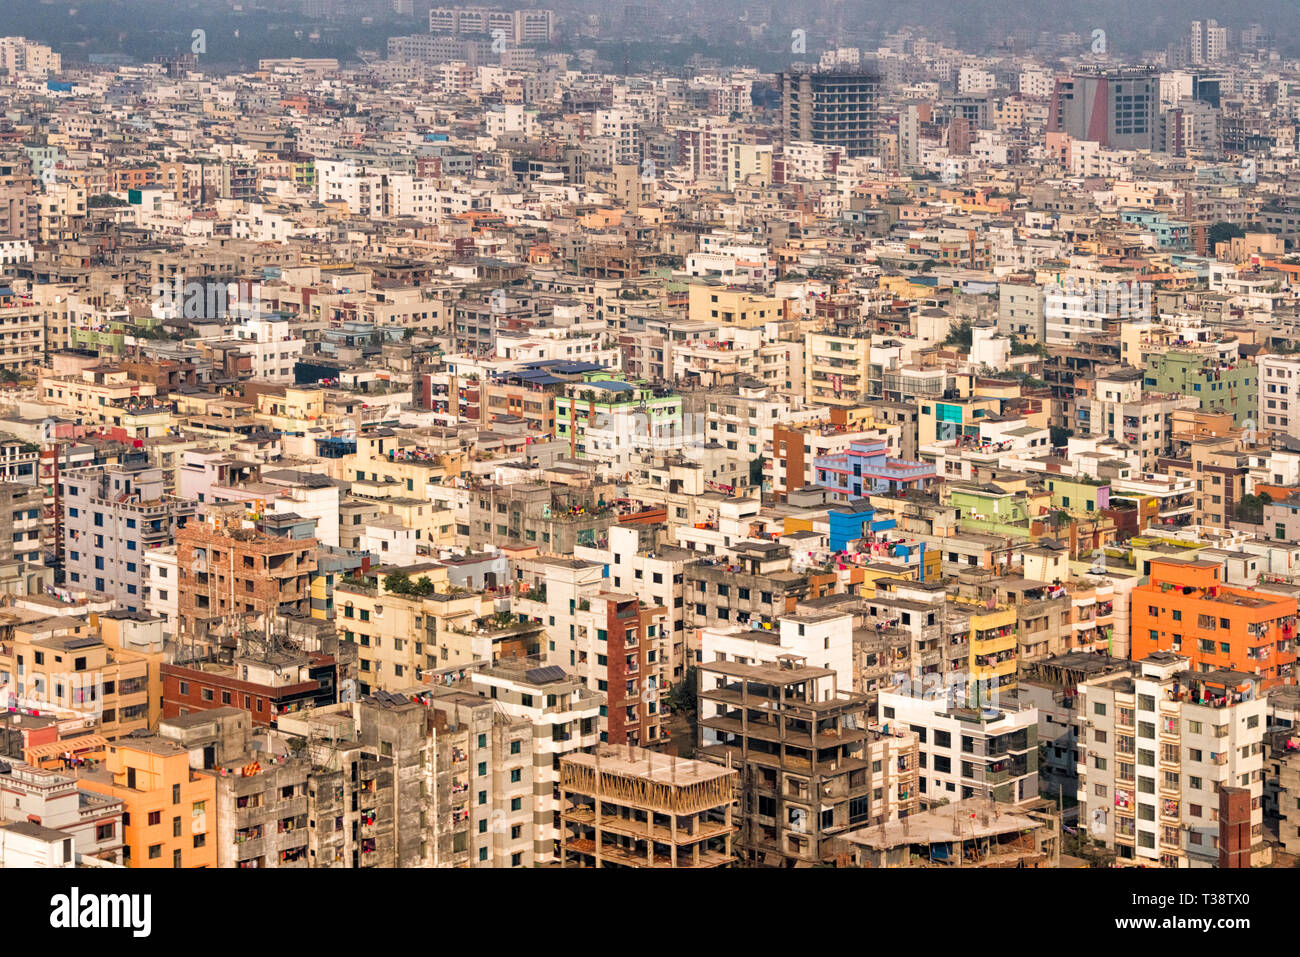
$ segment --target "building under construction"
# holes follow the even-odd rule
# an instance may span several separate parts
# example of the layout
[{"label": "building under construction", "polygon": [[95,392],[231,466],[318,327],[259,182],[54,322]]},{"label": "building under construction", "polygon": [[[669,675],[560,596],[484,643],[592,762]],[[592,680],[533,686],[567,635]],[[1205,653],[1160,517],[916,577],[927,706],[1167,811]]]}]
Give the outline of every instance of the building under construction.
[{"label": "building under construction", "polygon": [[895,821],[852,831],[832,841],[829,858],[844,867],[892,867],[1056,868],[1060,866],[1060,824],[1058,811],[1043,801],[1037,808],[1014,807],[983,797],[972,797]]},{"label": "building under construction", "polygon": [[907,730],[889,732],[869,727],[867,696],[838,690],[835,670],[807,666],[799,656],[781,655],[775,663],[759,664],[719,661],[700,665],[699,718],[701,759],[739,769],[743,798],[737,847],[742,860],[757,866],[810,866],[825,859],[829,837],[855,827],[908,815],[918,808],[918,736]]},{"label": "building under construction", "polygon": [[738,772],[728,768],[627,746],[602,745],[593,753],[574,753],[562,757],[560,767],[561,828],[563,835],[561,866],[569,867],[717,868],[733,865],[732,836],[737,828],[731,823]]}]

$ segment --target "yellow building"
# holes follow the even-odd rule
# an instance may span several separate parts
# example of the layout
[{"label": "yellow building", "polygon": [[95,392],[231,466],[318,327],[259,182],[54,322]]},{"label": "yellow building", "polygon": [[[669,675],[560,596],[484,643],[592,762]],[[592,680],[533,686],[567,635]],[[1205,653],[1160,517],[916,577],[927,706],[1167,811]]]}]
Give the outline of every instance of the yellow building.
[{"label": "yellow building", "polygon": [[746,328],[754,328],[788,318],[785,300],[730,288],[720,283],[697,283],[689,286],[688,310],[690,321],[714,322]]},{"label": "yellow building", "polygon": [[148,655],[108,646],[90,623],[83,619],[56,617],[14,627],[10,641],[0,646],[0,674],[9,673],[18,698],[40,703],[40,709],[84,717],[97,723],[98,733],[111,740],[149,728],[151,713],[156,721],[161,707],[162,687],[159,667],[151,667]]},{"label": "yellow building", "polygon": [[123,414],[135,407],[147,407],[148,401],[158,392],[153,384],[131,380],[125,371],[96,367],[84,369],[79,376],[58,376],[42,371],[39,389],[46,402],[66,408],[78,416],[84,424],[110,427],[123,426]]},{"label": "yellow building", "polygon": [[165,639],[162,619],[144,613],[117,610],[91,616],[91,623],[98,626],[101,640],[114,653],[123,653],[144,659],[148,668],[148,728],[156,730],[162,715],[162,689],[161,668],[164,663]]},{"label": "yellow building", "polygon": [[495,614],[495,594],[484,594],[450,586],[447,567],[431,564],[400,569],[416,587],[427,576],[433,588],[428,594],[389,592],[386,571],[360,583],[354,578],[338,582],[335,592],[335,624],[341,638],[357,646],[360,691],[364,694],[379,690],[398,692],[420,682],[423,671],[469,666],[477,662],[539,654],[544,625],[520,622],[508,613]]},{"label": "yellow building", "polygon": [[1000,606],[987,612],[972,614],[969,623],[969,671],[971,684],[976,696],[975,704],[985,704],[991,687],[1001,690],[1015,688],[1016,682],[1018,639],[1017,634],[1017,616],[1014,607]]},{"label": "yellow building", "polygon": [[454,511],[421,497],[400,493],[389,483],[364,481],[352,483],[351,494],[353,498],[374,502],[380,507],[380,514],[388,514],[397,518],[404,527],[416,530],[419,542],[426,544],[433,550],[456,545],[456,524]]},{"label": "yellow building", "polygon": [[805,396],[810,404],[832,407],[853,408],[860,406],[865,395],[869,394],[868,382],[872,341],[870,337],[851,337],[819,332],[808,332],[805,336]]},{"label": "yellow building", "polygon": [[447,484],[468,470],[468,460],[464,449],[430,442],[423,444],[410,439],[400,438],[392,430],[376,429],[357,434],[357,452],[329,462],[334,477],[351,481],[396,482],[406,493],[421,496],[428,484]]},{"label": "yellow building", "polygon": [[124,802],[124,837],[123,862],[134,868],[199,868],[216,866],[216,783],[213,777],[192,772],[188,751],[172,740],[150,736],[109,745],[104,767],[80,775],[80,786]]}]

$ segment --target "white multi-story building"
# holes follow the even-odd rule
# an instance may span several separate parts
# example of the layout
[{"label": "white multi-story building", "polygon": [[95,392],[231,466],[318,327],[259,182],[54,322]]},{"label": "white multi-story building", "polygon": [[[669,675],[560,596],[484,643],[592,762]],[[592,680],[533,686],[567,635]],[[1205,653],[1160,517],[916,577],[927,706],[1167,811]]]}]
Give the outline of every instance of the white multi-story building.
[{"label": "white multi-story building", "polygon": [[833,612],[825,613],[810,612],[783,616],[778,619],[776,630],[766,630],[757,623],[724,629],[715,627],[701,629],[701,663],[730,661],[742,664],[775,664],[782,655],[795,655],[804,659],[807,665],[836,671],[839,686],[853,686],[853,620],[851,615]]},{"label": "white multi-story building", "polygon": [[252,374],[254,378],[280,383],[293,381],[294,366],[305,345],[305,340],[294,332],[287,320],[258,317],[248,319],[234,330],[234,338],[241,352],[252,357]]},{"label": "white multi-story building", "polygon": [[537,864],[554,859],[556,843],[562,836],[557,825],[560,811],[558,789],[560,758],[567,754],[595,749],[600,743],[601,714],[607,699],[605,695],[591,690],[580,679],[555,666],[545,667],[530,659],[504,659],[499,663],[472,673],[472,685],[478,693],[489,698],[512,719],[527,719],[533,725],[533,793],[532,798],[534,851]]},{"label": "white multi-story building", "polygon": [[1263,743],[1267,705],[1257,676],[1228,670],[1192,672],[1188,659],[1170,652],[1156,652],[1137,663],[1138,671],[1132,675],[1109,675],[1079,685],[1078,770],[1079,821],[1093,839],[1116,851],[1120,864],[1175,867],[1214,867],[1219,858],[1219,790],[1229,787],[1246,789],[1250,792],[1252,845],[1262,841]]},{"label": "white multi-story building", "polygon": [[934,698],[883,692],[878,696],[878,712],[882,723],[890,730],[910,730],[918,735],[920,755],[919,793],[923,804],[929,806],[975,796],[991,797],[1001,802],[1022,805],[1038,799],[1037,708],[1026,708],[1016,711],[1003,708],[979,710],[952,707],[946,695],[938,692]]},{"label": "white multi-story building", "polygon": [[69,775],[10,761],[10,771],[3,776],[4,799],[0,807],[0,823],[33,822],[72,837],[75,854],[116,863],[121,860],[124,837],[122,802],[78,787],[76,779]]},{"label": "white multi-story building", "polygon": [[1255,431],[1279,433],[1300,440],[1300,404],[1296,403],[1300,395],[1300,356],[1289,356],[1266,354],[1257,356],[1258,386],[1258,420],[1255,424]]},{"label": "white multi-story building", "polygon": [[147,550],[144,554],[145,571],[144,598],[146,612],[163,620],[163,629],[166,635],[175,634],[178,611],[178,589],[179,581],[177,548],[174,544]]},{"label": "white multi-story building", "polygon": [[11,73],[27,73],[41,75],[61,72],[61,55],[53,52],[51,47],[29,41],[22,37],[11,37],[0,37],[0,70],[5,70]]}]

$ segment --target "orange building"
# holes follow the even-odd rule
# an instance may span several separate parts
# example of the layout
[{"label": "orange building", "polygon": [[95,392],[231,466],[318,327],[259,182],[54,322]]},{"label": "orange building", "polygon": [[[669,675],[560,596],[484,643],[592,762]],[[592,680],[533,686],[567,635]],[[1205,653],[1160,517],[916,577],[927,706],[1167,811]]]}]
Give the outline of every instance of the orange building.
[{"label": "orange building", "polygon": [[197,868],[217,866],[216,785],[214,777],[191,772],[188,751],[170,739],[148,736],[121,740],[109,746],[104,767],[81,775],[78,782],[85,788],[121,800],[124,806],[124,837],[123,864],[139,868]]},{"label": "orange building", "polygon": [[1143,659],[1156,650],[1171,651],[1190,657],[1192,668],[1198,671],[1228,669],[1260,675],[1264,689],[1295,682],[1297,599],[1223,584],[1221,564],[1207,561],[1151,560],[1148,584],[1134,588],[1131,600],[1132,659]]}]

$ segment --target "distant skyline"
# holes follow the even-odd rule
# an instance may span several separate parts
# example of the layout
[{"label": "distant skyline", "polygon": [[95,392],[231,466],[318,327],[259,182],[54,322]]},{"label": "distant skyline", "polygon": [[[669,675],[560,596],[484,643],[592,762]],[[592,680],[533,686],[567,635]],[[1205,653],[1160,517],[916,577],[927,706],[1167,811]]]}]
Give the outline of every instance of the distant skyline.
[{"label": "distant skyline", "polygon": [[[1073,31],[1090,38],[1094,30],[1104,30],[1111,57],[1139,60],[1144,51],[1161,50],[1182,37],[1193,19],[1213,18],[1234,32],[1259,22],[1282,57],[1300,57],[1300,20],[1293,0],[1246,0],[1233,4],[1156,0],[1136,4],[1122,0],[1047,0],[1031,5],[1005,0],[916,0],[907,4],[877,0],[816,0],[796,5],[726,0],[704,6],[679,0],[644,3],[658,32],[624,25],[625,3],[555,2],[482,4],[506,8],[547,7],[557,10],[562,22],[560,49],[596,48],[620,69],[625,59],[634,70],[659,61],[682,62],[695,53],[770,71],[789,65],[784,47],[791,30],[804,29],[811,55],[837,45],[876,47],[887,34],[910,27],[918,34],[975,53],[997,54],[1013,34],[1026,34],[1032,48],[1041,32],[1054,36]],[[176,2],[169,0],[49,0],[33,3],[6,3],[5,31],[50,44],[71,65],[95,55],[126,55],[146,62],[156,56],[188,52],[193,29],[205,29],[209,43],[201,62],[208,69],[234,68],[270,56],[329,56],[356,61],[358,50],[383,50],[387,37],[427,30],[426,3],[414,5],[414,14],[396,15],[389,0],[341,0],[339,17],[308,18],[297,1],[249,0],[236,11],[227,0]],[[595,36],[577,36],[578,27],[587,27]]]}]

